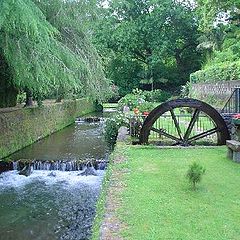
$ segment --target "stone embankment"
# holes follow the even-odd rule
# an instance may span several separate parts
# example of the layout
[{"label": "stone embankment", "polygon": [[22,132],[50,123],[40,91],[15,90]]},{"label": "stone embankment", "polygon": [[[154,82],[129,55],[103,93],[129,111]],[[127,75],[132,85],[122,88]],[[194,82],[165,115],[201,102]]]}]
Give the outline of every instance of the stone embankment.
[{"label": "stone embankment", "polygon": [[31,144],[73,123],[77,117],[93,112],[97,110],[97,105],[85,99],[80,99],[78,100],[66,101],[59,103],[49,105],[45,105],[41,107],[34,107],[17,109],[13,111],[5,111],[0,113],[0,159],[8,156],[14,152]]}]

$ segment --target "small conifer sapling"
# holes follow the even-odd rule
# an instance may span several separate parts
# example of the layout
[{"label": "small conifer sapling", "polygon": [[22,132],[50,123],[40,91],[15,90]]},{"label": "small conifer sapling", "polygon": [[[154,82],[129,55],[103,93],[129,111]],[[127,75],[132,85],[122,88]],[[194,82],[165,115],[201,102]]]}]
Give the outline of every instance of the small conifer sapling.
[{"label": "small conifer sapling", "polygon": [[195,162],[193,162],[189,167],[188,172],[187,170],[187,174],[186,176],[189,181],[192,185],[194,190],[196,190],[196,185],[198,182],[199,184],[201,180],[203,175],[204,175],[206,171],[204,167],[203,167],[199,164]]}]

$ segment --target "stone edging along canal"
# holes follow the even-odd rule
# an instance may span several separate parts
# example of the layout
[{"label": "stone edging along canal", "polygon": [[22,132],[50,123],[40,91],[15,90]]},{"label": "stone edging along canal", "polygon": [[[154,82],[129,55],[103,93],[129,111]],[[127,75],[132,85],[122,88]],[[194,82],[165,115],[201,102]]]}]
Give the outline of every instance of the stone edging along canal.
[{"label": "stone edging along canal", "polygon": [[86,99],[80,99],[78,100],[64,101],[60,103],[45,105],[41,107],[34,107],[18,109],[14,111],[4,112],[0,113],[0,159],[8,156],[14,152],[23,148],[73,123],[78,116],[82,116],[89,113],[93,112],[97,110],[97,105],[90,101]]},{"label": "stone edging along canal", "polygon": [[112,154],[110,155],[109,162],[102,185],[101,195],[100,195],[97,206],[95,220],[94,219],[93,229],[92,240],[121,240],[120,234],[120,230],[121,230],[127,227],[124,223],[120,222],[116,214],[116,213],[121,206],[121,202],[119,200],[119,194],[121,194],[125,187],[121,180],[123,176],[127,173],[128,169],[119,168],[118,166],[125,163],[128,157],[124,155],[124,149],[126,149],[130,143],[127,134],[125,127],[119,129],[117,142],[114,150]]}]

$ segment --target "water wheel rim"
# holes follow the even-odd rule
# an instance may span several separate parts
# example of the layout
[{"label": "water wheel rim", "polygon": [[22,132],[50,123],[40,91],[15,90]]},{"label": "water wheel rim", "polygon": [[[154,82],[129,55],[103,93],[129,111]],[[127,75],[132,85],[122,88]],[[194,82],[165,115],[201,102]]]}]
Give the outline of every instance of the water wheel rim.
[{"label": "water wheel rim", "polygon": [[[161,117],[165,113],[169,111],[171,112],[172,118],[174,118],[172,113],[174,108],[180,108],[185,107],[194,108],[196,112],[195,113],[196,115],[202,112],[206,114],[213,122],[215,126],[209,133],[207,132],[202,133],[192,137],[191,138],[189,133],[181,138],[181,137],[173,139],[173,136],[168,136],[177,142],[181,145],[190,145],[194,141],[204,137],[204,134],[210,134],[217,133],[217,145],[224,145],[227,139],[230,139],[230,135],[228,129],[224,120],[217,110],[210,105],[202,101],[196,99],[190,98],[179,98],[181,99],[172,100],[161,104],[154,109],[150,113],[145,120],[142,126],[140,133],[139,140],[142,145],[148,143],[148,138],[151,130],[154,130],[153,126],[157,119]],[[167,133],[159,132],[162,134],[166,134]],[[179,132],[179,130],[176,131]],[[173,120],[175,123],[174,119]]]}]

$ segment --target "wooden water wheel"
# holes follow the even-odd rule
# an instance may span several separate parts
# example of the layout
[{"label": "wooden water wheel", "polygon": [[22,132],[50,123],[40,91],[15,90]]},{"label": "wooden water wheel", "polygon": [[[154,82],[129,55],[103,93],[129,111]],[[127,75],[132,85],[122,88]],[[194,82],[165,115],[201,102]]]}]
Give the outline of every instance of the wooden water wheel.
[{"label": "wooden water wheel", "polygon": [[160,145],[179,145],[186,146],[199,144],[206,145],[224,145],[227,139],[230,139],[229,131],[224,120],[217,110],[208,104],[198,100],[189,98],[183,98],[169,101],[162,104],[157,107],[148,115],[143,124],[140,133],[139,139],[141,144],[152,143],[156,143]]}]

